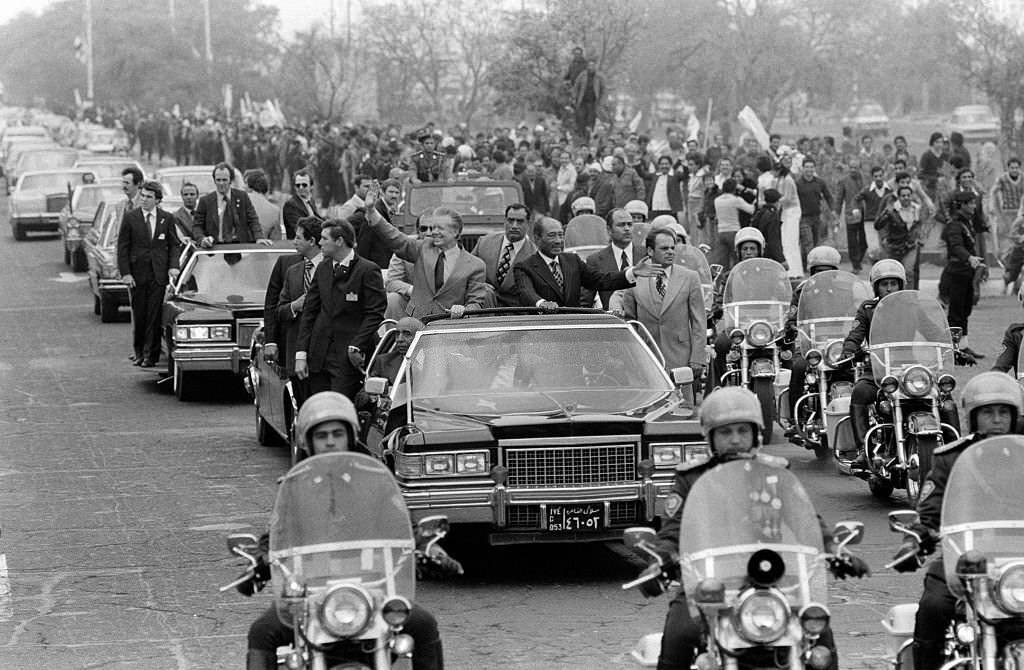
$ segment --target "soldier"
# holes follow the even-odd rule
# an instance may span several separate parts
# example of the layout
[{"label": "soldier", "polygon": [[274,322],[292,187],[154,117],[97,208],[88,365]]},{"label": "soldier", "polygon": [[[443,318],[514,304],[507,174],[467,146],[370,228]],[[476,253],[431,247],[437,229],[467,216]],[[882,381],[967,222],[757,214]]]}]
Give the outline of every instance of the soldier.
[{"label": "soldier", "polygon": [[424,130],[418,138],[422,148],[419,152],[413,154],[410,159],[414,175],[413,182],[432,182],[441,180],[441,171],[444,159],[444,155],[436,151],[436,139]]}]

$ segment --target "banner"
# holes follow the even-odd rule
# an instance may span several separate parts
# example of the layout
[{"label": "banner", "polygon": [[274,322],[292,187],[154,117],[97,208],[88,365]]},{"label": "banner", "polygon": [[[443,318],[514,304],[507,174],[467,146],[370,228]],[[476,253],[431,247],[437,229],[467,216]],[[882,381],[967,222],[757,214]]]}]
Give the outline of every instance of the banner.
[{"label": "banner", "polygon": [[749,106],[745,106],[739,113],[737,117],[740,124],[753,135],[763,150],[768,150],[770,141],[768,133],[754,111]]}]

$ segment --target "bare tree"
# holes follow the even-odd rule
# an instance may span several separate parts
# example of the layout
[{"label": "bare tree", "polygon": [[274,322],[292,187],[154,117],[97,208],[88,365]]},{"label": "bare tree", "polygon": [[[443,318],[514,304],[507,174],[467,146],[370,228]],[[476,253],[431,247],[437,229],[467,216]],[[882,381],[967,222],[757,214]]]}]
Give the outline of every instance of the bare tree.
[{"label": "bare tree", "polygon": [[348,44],[340,37],[333,38],[323,33],[320,27],[315,26],[309,30],[298,33],[293,43],[288,46],[282,59],[281,97],[289,107],[302,116],[333,120],[350,115],[359,81],[358,75],[361,70],[363,50]]}]

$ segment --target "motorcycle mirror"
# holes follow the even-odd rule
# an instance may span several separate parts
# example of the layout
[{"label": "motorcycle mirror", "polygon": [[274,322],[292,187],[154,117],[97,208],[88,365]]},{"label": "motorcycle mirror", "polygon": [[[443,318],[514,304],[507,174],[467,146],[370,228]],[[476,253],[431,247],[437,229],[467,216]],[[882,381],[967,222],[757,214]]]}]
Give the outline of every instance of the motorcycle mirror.
[{"label": "motorcycle mirror", "polygon": [[623,541],[626,547],[633,548],[643,542],[648,542],[653,541],[656,537],[656,532],[652,529],[648,527],[629,527],[623,533]]},{"label": "motorcycle mirror", "polygon": [[384,319],[381,323],[377,330],[377,334],[378,338],[383,338],[388,332],[396,327],[397,321],[390,319]]},{"label": "motorcycle mirror", "polygon": [[951,339],[954,344],[959,343],[962,338],[963,332],[963,327],[949,327],[949,331]]},{"label": "motorcycle mirror", "polygon": [[369,395],[374,395],[379,396],[387,392],[388,380],[383,377],[368,377],[364,384],[364,391]]},{"label": "motorcycle mirror", "polygon": [[714,280],[716,280],[723,270],[723,266],[720,264],[711,264],[710,267],[712,278]]},{"label": "motorcycle mirror", "polygon": [[677,386],[681,386],[692,383],[694,379],[693,369],[685,366],[683,367],[676,367],[671,370],[671,374],[673,381]]},{"label": "motorcycle mirror", "polygon": [[919,523],[919,514],[914,510],[898,510],[889,512],[888,517],[890,530],[897,531],[904,527],[908,527]]},{"label": "motorcycle mirror", "polygon": [[235,554],[236,549],[247,554],[253,554],[259,551],[259,540],[257,536],[252,534],[237,533],[239,534],[232,534],[227,537],[227,548],[230,553]]},{"label": "motorcycle mirror", "polygon": [[441,515],[434,515],[422,518],[417,524],[421,535],[425,536],[446,535],[449,529],[449,521],[447,516]]},{"label": "motorcycle mirror", "polygon": [[836,542],[843,546],[851,544],[859,544],[863,538],[864,530],[864,523],[856,521],[842,521],[837,523],[833,531],[833,537]]}]

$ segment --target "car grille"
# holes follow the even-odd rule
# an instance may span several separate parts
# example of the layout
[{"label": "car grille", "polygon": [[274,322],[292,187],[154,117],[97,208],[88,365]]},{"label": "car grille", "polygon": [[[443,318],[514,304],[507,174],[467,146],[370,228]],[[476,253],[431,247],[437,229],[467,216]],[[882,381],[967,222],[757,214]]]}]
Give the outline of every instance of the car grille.
[{"label": "car grille", "polygon": [[[511,505],[507,510],[507,527],[511,529],[540,529],[540,505]],[[645,521],[639,517],[640,502],[635,500],[610,502],[609,517],[610,526],[628,526]]]},{"label": "car grille", "polygon": [[637,481],[636,464],[637,458],[635,445],[604,445],[600,446],[527,448],[507,449],[505,453],[506,465],[508,469],[508,487],[513,488],[553,488],[616,484]]},{"label": "car grille", "polygon": [[59,213],[68,204],[68,198],[67,194],[55,194],[46,196],[46,213]]},{"label": "car grille", "polygon": [[247,354],[250,347],[254,332],[263,326],[263,319],[241,319],[237,321],[236,330],[236,341],[240,349]]}]

